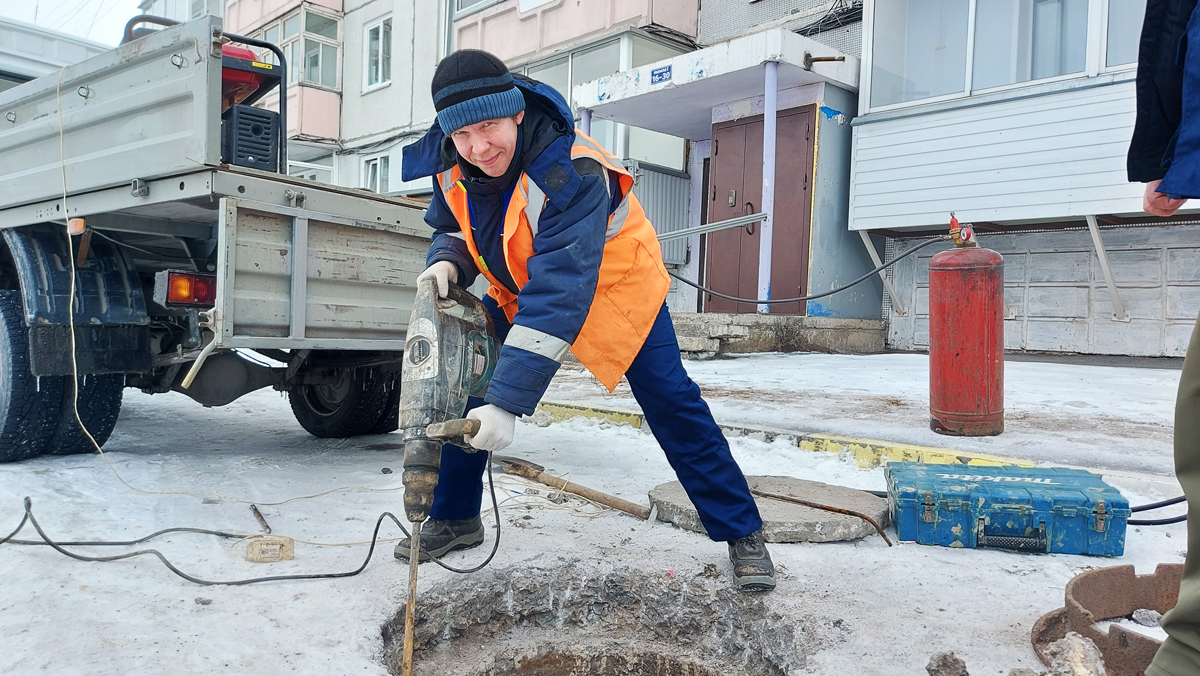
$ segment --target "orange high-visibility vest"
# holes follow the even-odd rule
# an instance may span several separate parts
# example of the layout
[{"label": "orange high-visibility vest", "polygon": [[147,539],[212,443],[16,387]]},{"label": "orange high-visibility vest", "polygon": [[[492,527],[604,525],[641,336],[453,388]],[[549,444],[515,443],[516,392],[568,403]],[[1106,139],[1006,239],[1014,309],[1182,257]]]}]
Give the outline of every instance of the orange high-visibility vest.
[{"label": "orange high-visibility vest", "polygon": [[[633,178],[616,159],[591,138],[577,130],[571,159],[590,157],[618,176],[622,200],[609,219],[596,292],[584,324],[570,350],[611,392],[615,388],[643,345],[665,300],[670,284],[655,231],[632,191]],[[508,269],[519,290],[528,282],[527,261],[534,253],[533,242],[546,196],[538,185],[522,172],[510,199],[503,226],[503,250]],[[456,218],[468,248],[480,271],[490,282],[489,292],[511,323],[518,310],[518,296],[512,293],[492,275],[477,249],[470,223],[467,192],[461,181],[461,169],[456,165],[438,176],[446,201]]]}]

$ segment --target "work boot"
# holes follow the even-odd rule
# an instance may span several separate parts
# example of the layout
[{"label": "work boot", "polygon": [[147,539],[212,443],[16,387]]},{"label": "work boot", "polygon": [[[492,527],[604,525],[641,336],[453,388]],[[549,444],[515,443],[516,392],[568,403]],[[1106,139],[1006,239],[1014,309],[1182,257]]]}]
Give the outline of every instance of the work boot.
[{"label": "work boot", "polygon": [[[467,549],[479,546],[484,540],[484,528],[480,515],[470,519],[452,520],[428,519],[423,525],[421,535],[421,550],[419,562],[423,563],[431,560],[431,555],[439,558],[452,551]],[[404,538],[395,547],[394,554],[397,559],[409,562],[411,554],[411,538]]]},{"label": "work boot", "polygon": [[772,590],[776,587],[775,569],[760,529],[752,534],[728,543],[730,558],[733,564],[735,584],[741,592],[763,592]]}]

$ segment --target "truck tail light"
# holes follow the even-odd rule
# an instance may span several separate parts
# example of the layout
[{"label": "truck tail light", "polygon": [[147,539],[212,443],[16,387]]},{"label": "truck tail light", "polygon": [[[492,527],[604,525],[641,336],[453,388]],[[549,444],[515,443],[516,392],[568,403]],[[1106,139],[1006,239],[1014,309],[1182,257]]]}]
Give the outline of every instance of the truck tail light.
[{"label": "truck tail light", "polygon": [[201,274],[182,271],[163,271],[156,275],[155,301],[164,306],[211,307],[215,304],[217,279],[215,275]]}]

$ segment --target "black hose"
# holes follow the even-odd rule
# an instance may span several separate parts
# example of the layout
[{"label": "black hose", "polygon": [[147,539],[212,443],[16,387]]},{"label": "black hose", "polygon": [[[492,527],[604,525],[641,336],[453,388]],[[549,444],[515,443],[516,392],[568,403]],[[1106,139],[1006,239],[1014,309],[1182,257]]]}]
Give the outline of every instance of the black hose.
[{"label": "black hose", "polygon": [[774,299],[746,299],[724,294],[711,290],[672,272],[668,271],[669,276],[705,293],[731,301],[766,305],[799,302],[818,299],[835,294],[850,288],[866,280],[899,261],[934,243],[948,240],[950,236],[938,236],[924,241],[911,249],[882,264],[849,283],[835,289],[817,294],[794,298]]},{"label": "black hose", "polygon": [[1163,507],[1174,505],[1186,501],[1186,496],[1178,496],[1178,497],[1162,501],[1139,506],[1131,507],[1130,510],[1135,513],[1137,512],[1153,510]]},{"label": "black hose", "polygon": [[1160,519],[1131,519],[1127,520],[1127,524],[1137,526],[1149,526],[1168,525],[1183,522],[1187,520],[1187,514],[1175,517]]}]

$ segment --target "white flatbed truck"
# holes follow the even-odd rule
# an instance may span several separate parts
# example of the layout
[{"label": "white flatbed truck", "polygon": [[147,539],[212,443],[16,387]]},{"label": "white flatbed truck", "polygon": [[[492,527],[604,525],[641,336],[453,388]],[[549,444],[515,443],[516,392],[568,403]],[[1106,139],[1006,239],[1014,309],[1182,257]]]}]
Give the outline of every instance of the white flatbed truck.
[{"label": "white flatbed truck", "polygon": [[[226,44],[266,44],[224,34],[219,18],[206,17],[131,40],[110,51],[0,93],[0,445],[0,462],[94,450],[75,422],[72,373],[78,373],[78,411],[89,432],[102,444],[113,430],[125,386],[157,394],[177,390],[206,406],[222,406],[249,392],[268,386],[287,392],[297,420],[315,436],[340,437],[394,430],[397,423],[398,367],[415,288],[431,232],[422,219],[424,203],[286,176],[286,120],[251,104],[272,87],[286,88],[282,55],[276,65],[232,57]],[[247,100],[235,105],[229,91],[230,69],[255,76],[260,85]],[[275,362],[256,362],[255,351]]]}]

